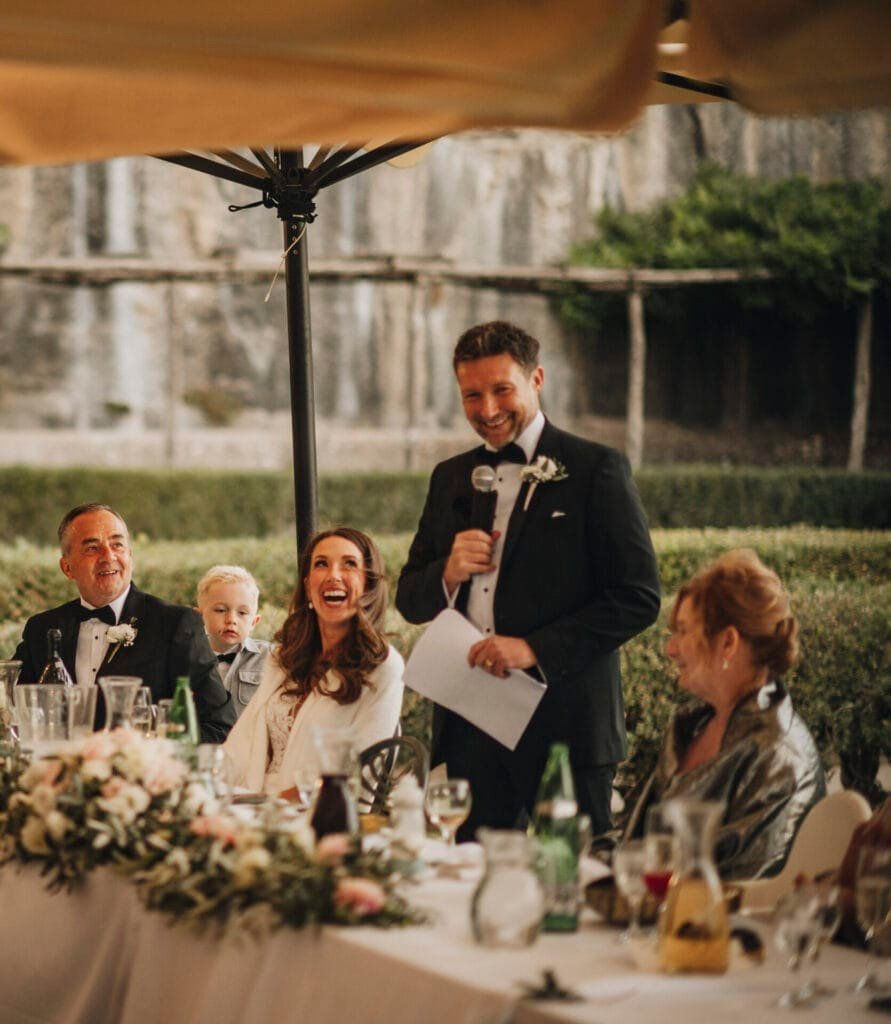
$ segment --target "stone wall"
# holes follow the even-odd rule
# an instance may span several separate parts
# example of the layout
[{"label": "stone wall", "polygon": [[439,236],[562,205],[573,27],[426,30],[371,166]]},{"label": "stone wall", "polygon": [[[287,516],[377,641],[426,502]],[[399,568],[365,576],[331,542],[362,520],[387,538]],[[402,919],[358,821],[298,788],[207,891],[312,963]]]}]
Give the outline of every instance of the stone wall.
[{"label": "stone wall", "polygon": [[[226,464],[280,464],[288,460],[288,386],[283,287],[280,280],[266,304],[267,284],[127,283],[94,287],[41,284],[0,274],[0,460],[71,461],[93,458],[126,441],[131,462],[208,462],[207,436],[220,438]],[[436,141],[422,163],[410,169],[378,168],[321,193],[308,237],[312,259],[390,254],[450,259],[459,265],[546,265],[564,260],[571,245],[590,234],[592,214],[606,201],[636,209],[682,189],[701,158],[764,176],[806,173],[818,179],[890,174],[891,116],[882,111],[812,120],[754,119],[730,104],[651,108],[629,133],[611,137],[542,132],[468,133]],[[405,283],[314,283],[312,314],[322,469],[360,468],[372,462],[422,464],[434,449],[463,444],[467,437],[451,378],[449,351],[457,335],[471,323],[500,316],[518,321],[543,341],[547,410],[562,422],[598,413],[623,381],[620,361],[593,380],[576,340],[565,336],[546,298],[445,284],[415,289]],[[7,259],[48,256],[135,255],[166,260],[208,258],[242,249],[273,254],[281,249],[281,228],[272,212],[261,209],[229,214],[226,205],[254,199],[242,188],[149,158],[132,158],[103,164],[0,170],[0,218],[13,232]],[[208,423],[225,420],[228,408],[235,426],[208,435]]]}]

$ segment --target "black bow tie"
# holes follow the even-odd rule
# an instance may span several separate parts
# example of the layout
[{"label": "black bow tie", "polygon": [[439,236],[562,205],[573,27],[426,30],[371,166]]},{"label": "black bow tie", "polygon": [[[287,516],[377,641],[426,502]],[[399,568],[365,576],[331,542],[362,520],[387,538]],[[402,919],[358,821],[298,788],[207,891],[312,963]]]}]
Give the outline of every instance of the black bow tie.
[{"label": "black bow tie", "polygon": [[81,604],[79,607],[79,621],[84,622],[90,619],[98,619],[112,626],[116,625],[117,620],[113,609],[108,605],[93,609],[90,609]]},{"label": "black bow tie", "polygon": [[218,662],[232,664],[240,651],[237,648],[237,650],[217,655]]},{"label": "black bow tie", "polygon": [[477,451],[477,462],[481,464],[487,464],[494,467],[501,463],[508,462],[526,465],[527,459],[524,450],[515,442],[511,442],[496,451],[490,451],[484,447]]}]

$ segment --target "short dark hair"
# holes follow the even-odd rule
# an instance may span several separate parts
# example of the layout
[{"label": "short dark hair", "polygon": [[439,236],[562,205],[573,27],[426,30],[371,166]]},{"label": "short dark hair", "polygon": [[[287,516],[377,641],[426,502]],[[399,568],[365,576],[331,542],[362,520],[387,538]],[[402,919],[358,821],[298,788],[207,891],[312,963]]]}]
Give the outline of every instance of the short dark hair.
[{"label": "short dark hair", "polygon": [[57,532],[60,548],[65,554],[68,528],[75,519],[82,515],[100,511],[106,511],[114,515],[120,522],[126,526],[125,521],[118,511],[107,504],[94,502],[79,505],[67,512],[59,524]]},{"label": "short dark hair", "polygon": [[511,356],[527,374],[531,374],[539,364],[540,342],[520,328],[506,321],[492,321],[471,327],[458,339],[453,356],[453,367],[456,371],[458,364],[505,353]]}]

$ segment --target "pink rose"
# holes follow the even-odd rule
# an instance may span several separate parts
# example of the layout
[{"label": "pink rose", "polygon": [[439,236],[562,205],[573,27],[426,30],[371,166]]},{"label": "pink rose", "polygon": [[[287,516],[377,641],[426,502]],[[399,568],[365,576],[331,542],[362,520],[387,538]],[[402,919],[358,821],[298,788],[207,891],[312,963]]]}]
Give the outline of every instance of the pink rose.
[{"label": "pink rose", "polygon": [[200,815],[192,820],[189,827],[192,832],[199,836],[216,838],[225,845],[232,845],[236,843],[238,826],[235,820],[223,815]]},{"label": "pink rose", "polygon": [[117,748],[115,743],[110,734],[106,732],[96,732],[84,742],[81,753],[84,760],[101,760],[109,758],[116,752]]},{"label": "pink rose", "polygon": [[350,835],[343,833],[333,833],[323,837],[316,845],[314,856],[316,863],[327,866],[335,866],[341,863],[346,855],[350,852],[352,841]]},{"label": "pink rose", "polygon": [[333,897],[333,902],[336,907],[348,909],[360,917],[377,913],[383,908],[386,902],[385,892],[379,884],[369,879],[358,877],[346,877],[339,882]]},{"label": "pink rose", "polygon": [[147,765],[143,772],[142,782],[144,787],[151,795],[156,796],[172,791],[180,785],[188,771],[187,766],[182,762],[171,758],[167,758]]}]

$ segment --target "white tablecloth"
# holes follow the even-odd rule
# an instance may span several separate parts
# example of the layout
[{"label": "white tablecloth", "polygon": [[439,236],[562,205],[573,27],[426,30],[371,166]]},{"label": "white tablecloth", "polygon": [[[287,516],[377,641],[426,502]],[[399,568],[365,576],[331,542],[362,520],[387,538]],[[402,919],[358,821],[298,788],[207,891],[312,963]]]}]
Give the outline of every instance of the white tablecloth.
[{"label": "white tablecloth", "polygon": [[[5,1024],[270,1024],[344,1024],[355,1021],[371,1024],[540,1024],[557,1021],[614,1024],[788,1022],[789,1014],[771,1006],[791,980],[777,955],[762,967],[732,970],[723,977],[671,977],[636,969],[614,930],[588,922],[574,935],[544,935],[527,951],[487,950],[473,944],[468,919],[469,883],[435,880],[419,885],[412,898],[436,914],[436,924],[405,929],[329,928],[299,932],[284,929],[259,941],[240,935],[211,939],[168,924],[166,918],[142,910],[129,884],[107,872],[98,871],[76,895],[49,895],[36,871],[0,870],[0,1023]],[[518,1002],[517,981],[534,981],[549,967],[586,998],[579,1004]],[[800,1015],[813,1024],[877,1020],[862,1001],[845,992]],[[828,983],[844,988],[864,970],[864,955],[832,947],[824,957],[823,976]]]}]

